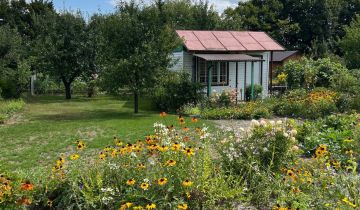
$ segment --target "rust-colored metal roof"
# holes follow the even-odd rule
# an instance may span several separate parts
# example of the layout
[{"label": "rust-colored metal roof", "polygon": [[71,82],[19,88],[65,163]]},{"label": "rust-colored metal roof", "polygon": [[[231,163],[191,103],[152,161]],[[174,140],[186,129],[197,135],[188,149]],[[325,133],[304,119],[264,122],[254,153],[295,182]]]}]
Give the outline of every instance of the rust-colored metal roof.
[{"label": "rust-colored metal roof", "polygon": [[186,48],[190,51],[222,51],[226,52],[257,51],[284,51],[285,49],[268,35],[264,32],[238,31],[203,31],[181,30],[176,30],[177,34],[184,39],[184,43]]},{"label": "rust-colored metal roof", "polygon": [[261,61],[261,58],[259,57],[254,57],[249,55],[243,54],[194,54],[194,56],[201,58],[207,61]]}]

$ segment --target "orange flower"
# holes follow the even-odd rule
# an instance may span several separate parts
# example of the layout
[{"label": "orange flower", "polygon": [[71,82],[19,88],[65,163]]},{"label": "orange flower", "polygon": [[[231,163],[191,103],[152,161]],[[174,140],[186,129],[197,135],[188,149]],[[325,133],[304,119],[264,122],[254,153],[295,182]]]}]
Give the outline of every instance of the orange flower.
[{"label": "orange flower", "polygon": [[189,131],[190,129],[188,127],[184,127],[181,129],[185,132]]},{"label": "orange flower", "polygon": [[192,123],[197,123],[198,121],[199,120],[195,117],[192,117],[191,120]]},{"label": "orange flower", "polygon": [[160,117],[166,117],[167,115],[167,113],[165,112],[160,112]]},{"label": "orange flower", "polygon": [[180,119],[179,117],[179,124],[182,124],[180,125],[185,124],[185,119],[181,117]]},{"label": "orange flower", "polygon": [[172,160],[168,160],[165,164],[166,166],[170,166],[171,167],[176,165],[176,161],[171,159]]},{"label": "orange flower", "polygon": [[190,138],[189,136],[185,136],[184,138],[183,136],[183,140],[186,142],[187,142],[191,139]]},{"label": "orange flower", "polygon": [[29,205],[33,202],[28,198],[24,198],[17,200],[16,204],[17,203],[19,205]]},{"label": "orange flower", "polygon": [[30,191],[34,189],[34,185],[32,184],[28,181],[24,183],[22,183],[21,188],[21,189],[26,191]]}]

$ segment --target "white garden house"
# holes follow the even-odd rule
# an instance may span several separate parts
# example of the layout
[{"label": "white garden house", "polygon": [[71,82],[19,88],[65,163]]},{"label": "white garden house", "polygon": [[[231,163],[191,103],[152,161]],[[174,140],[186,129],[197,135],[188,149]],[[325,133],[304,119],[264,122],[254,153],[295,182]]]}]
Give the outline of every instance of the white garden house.
[{"label": "white garden house", "polygon": [[284,51],[285,49],[264,32],[230,31],[200,31],[176,30],[177,34],[183,39],[184,45],[173,53],[175,64],[171,69],[175,71],[184,71],[189,73],[194,81],[200,82],[207,86],[207,94],[209,95],[214,91],[219,92],[226,90],[237,90],[238,100],[245,100],[245,88],[257,84],[262,85],[263,89],[263,96],[267,96],[271,87],[271,58],[274,51]]}]

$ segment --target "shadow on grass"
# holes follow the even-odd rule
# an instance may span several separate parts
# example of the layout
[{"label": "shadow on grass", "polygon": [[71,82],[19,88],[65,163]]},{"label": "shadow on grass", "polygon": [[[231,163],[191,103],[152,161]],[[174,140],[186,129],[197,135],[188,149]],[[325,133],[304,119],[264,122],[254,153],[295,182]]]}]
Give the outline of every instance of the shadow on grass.
[{"label": "shadow on grass", "polygon": [[135,114],[131,112],[124,112],[113,110],[96,110],[92,111],[87,111],[73,112],[54,114],[40,114],[32,117],[33,120],[46,121],[82,121],[86,120],[93,121],[111,120],[128,119],[126,120],[133,119],[138,119],[151,117],[155,112],[154,113],[148,112],[141,112],[137,114]]}]

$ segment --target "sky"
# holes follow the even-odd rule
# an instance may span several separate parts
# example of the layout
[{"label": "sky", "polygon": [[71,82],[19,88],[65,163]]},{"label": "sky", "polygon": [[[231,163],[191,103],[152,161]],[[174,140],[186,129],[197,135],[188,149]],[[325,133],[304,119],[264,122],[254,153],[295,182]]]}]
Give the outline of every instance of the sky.
[{"label": "sky", "polygon": [[[114,11],[114,8],[117,0],[53,0],[54,5],[57,10],[65,10],[63,9],[70,10],[68,9],[73,10],[75,11],[80,9],[83,12],[90,15],[99,11],[101,11],[101,13],[108,13]],[[221,13],[228,7],[234,7],[238,4],[238,0],[209,0],[210,3],[213,4],[216,10]],[[144,0],[145,3],[153,1],[151,0]]]}]

